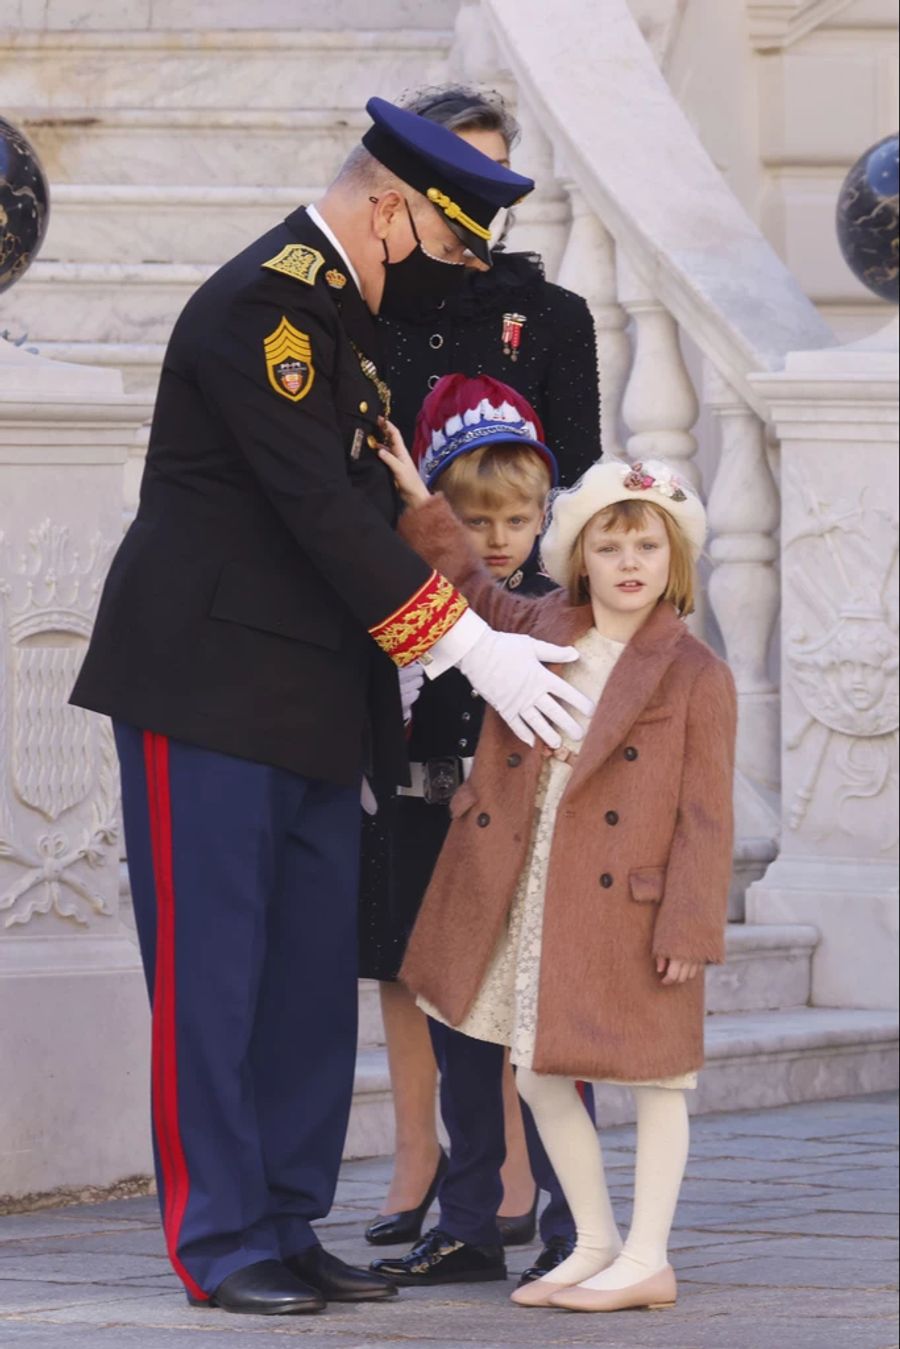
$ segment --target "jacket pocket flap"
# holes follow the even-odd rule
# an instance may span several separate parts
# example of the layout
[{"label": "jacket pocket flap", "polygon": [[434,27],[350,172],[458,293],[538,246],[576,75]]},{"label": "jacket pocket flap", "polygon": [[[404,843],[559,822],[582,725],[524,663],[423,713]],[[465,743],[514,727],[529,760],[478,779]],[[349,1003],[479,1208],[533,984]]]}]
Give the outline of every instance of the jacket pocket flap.
[{"label": "jacket pocket flap", "polygon": [[241,562],[226,563],[221,572],[209,611],[210,616],[299,641],[337,650],[341,646],[342,625],[340,600],[324,590],[309,584],[302,575],[298,577],[272,568]]},{"label": "jacket pocket flap", "polygon": [[449,807],[451,818],[455,820],[464,815],[476,803],[477,797],[473,788],[467,780],[461,784],[450,800]]},{"label": "jacket pocket flap", "polygon": [[663,899],[665,883],[666,871],[665,867],[647,867],[633,870],[628,874],[632,900],[641,903],[658,903]]},{"label": "jacket pocket flap", "polygon": [[662,720],[669,719],[672,715],[673,708],[669,705],[658,704],[645,707],[635,721],[634,725],[641,725]]}]

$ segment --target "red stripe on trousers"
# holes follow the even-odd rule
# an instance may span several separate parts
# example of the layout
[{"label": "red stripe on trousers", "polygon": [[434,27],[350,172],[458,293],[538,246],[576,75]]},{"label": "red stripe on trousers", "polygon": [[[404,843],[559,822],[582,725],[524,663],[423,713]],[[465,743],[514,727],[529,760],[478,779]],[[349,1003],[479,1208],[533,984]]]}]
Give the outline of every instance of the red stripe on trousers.
[{"label": "red stripe on trousers", "polygon": [[154,1122],[164,1186],[163,1225],[170,1261],[192,1297],[207,1300],[209,1296],[192,1278],[178,1257],[178,1242],[190,1191],[190,1178],[181,1139],[178,1112],[175,955],[175,905],[168,737],[144,732],[144,752],[148,794],[151,842],[157,905],[156,960],[154,978],[152,1042],[152,1094]]}]

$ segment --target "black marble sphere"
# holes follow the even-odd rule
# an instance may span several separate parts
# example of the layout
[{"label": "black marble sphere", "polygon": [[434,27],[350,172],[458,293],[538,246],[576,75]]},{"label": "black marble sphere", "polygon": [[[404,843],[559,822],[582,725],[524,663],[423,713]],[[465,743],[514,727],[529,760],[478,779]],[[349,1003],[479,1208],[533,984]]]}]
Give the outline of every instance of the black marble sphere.
[{"label": "black marble sphere", "polygon": [[5,119],[0,118],[0,293],[11,286],[26,270],[37,254],[45,235],[49,212],[49,194],[47,181],[35,151],[23,135]]},{"label": "black marble sphere", "polygon": [[856,277],[876,295],[895,304],[900,300],[900,263],[898,235],[898,136],[894,134],[883,139],[866,150],[847,175],[839,195],[836,216],[838,238],[844,258]]}]

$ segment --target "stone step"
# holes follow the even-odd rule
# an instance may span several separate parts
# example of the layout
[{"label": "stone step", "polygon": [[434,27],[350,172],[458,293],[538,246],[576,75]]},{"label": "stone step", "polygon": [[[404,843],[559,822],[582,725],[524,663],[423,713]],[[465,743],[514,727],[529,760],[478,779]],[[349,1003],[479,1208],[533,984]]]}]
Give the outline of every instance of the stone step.
[{"label": "stone step", "polygon": [[[811,958],[818,941],[818,932],[814,927],[803,925],[756,925],[730,924],[727,933],[727,963],[721,966],[710,966],[706,972],[706,1005],[708,1014],[716,1014],[801,1008],[806,1005],[810,996]],[[367,1049],[385,1044],[377,982],[360,981],[360,1047]]]},{"label": "stone step", "polygon": [[163,343],[168,340],[176,317],[192,293],[216,268],[199,264],[162,264],[140,263],[112,264],[44,262],[39,259],[13,289],[3,296],[2,321],[14,336],[25,331],[30,342],[69,342],[77,335],[79,342]]},{"label": "stone step", "polygon": [[[794,1010],[711,1015],[706,1030],[707,1061],[696,1092],[689,1094],[691,1113],[712,1113],[836,1098],[896,1089],[897,1083],[898,1013],[805,1007]],[[393,1152],[394,1128],[386,1053],[383,1049],[368,1049],[358,1055],[355,1093],[345,1157],[386,1156]],[[600,1126],[631,1122],[635,1116],[629,1089],[602,1084],[596,1088]]]},{"label": "stone step", "polygon": [[[40,254],[41,261],[106,263],[110,262],[209,263],[219,265],[299,206],[318,199],[327,186],[324,181],[316,185],[149,185],[125,183],[56,183],[53,188],[49,227]],[[552,209],[530,209],[527,203],[517,212],[511,247],[528,247],[528,231],[554,222]],[[555,222],[559,225],[563,214],[557,208]]]},{"label": "stone step", "polygon": [[90,185],[60,183],[53,188],[49,227],[40,254],[41,262],[108,263],[126,259],[130,262],[222,264],[300,205],[318,199],[325,186],[150,186],[106,183]]},{"label": "stone step", "polygon": [[391,29],[414,26],[421,29],[452,27],[460,0],[393,0],[389,3],[374,4],[369,0],[330,0],[326,6],[319,0],[257,0],[250,6],[243,0],[130,0],[124,5],[121,0],[54,0],[51,4],[35,5],[27,0],[1,0],[0,17],[3,23],[19,28],[57,31],[119,29],[139,30],[244,29],[275,29],[279,31],[302,31],[310,29]]},{"label": "stone step", "polygon": [[729,923],[726,935],[727,960],[724,965],[708,967],[706,973],[706,1004],[708,1013],[734,1013],[803,1007],[808,1003],[811,989],[811,961],[819,936],[817,929],[806,925],[756,925]]},{"label": "stone step", "polygon": [[[95,366],[109,366],[121,370],[125,392],[155,397],[166,343],[139,343],[44,341],[37,343],[27,342],[26,346],[39,351],[41,355],[57,360]],[[6,321],[0,308],[0,331],[6,325],[15,336],[13,328]]]},{"label": "stone step", "polygon": [[35,148],[51,184],[164,184],[190,187],[201,183],[227,187],[304,184],[329,181],[370,122],[361,106],[364,96],[356,91],[348,107],[335,106],[332,95],[320,108],[275,110],[224,108],[176,109],[108,109],[89,101],[84,106],[46,108],[42,103],[14,105],[6,98],[3,115],[23,131]]},{"label": "stone step", "polygon": [[0,38],[0,79],[6,108],[33,107],[49,110],[69,108],[266,109],[292,110],[357,105],[373,94],[394,98],[407,88],[435,83],[443,77],[451,36],[447,30],[397,29],[281,29],[275,30],[172,30],[66,31],[5,30]]}]

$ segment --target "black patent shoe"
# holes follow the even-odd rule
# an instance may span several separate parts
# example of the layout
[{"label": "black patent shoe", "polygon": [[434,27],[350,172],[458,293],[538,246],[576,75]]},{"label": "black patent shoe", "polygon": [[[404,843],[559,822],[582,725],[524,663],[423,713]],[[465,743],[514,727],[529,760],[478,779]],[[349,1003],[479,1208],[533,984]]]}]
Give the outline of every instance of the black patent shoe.
[{"label": "black patent shoe", "polygon": [[382,1258],[371,1263],[370,1268],[402,1286],[423,1286],[427,1285],[504,1280],[507,1276],[503,1247],[499,1245],[480,1246],[459,1241],[437,1227],[427,1233],[416,1246],[404,1256]]},{"label": "black patent shoe", "polygon": [[234,1272],[222,1281],[208,1299],[200,1299],[188,1294],[188,1300],[193,1306],[216,1308],[232,1313],[259,1315],[290,1315],[319,1312],[325,1308],[326,1302],[322,1294],[291,1271],[280,1261],[269,1259],[252,1264]]},{"label": "black patent shoe", "polygon": [[575,1250],[575,1236],[554,1236],[549,1239],[533,1264],[522,1273],[517,1284],[520,1288],[531,1282],[546,1276]]},{"label": "black patent shoe", "polygon": [[534,1240],[537,1224],[537,1210],[540,1192],[536,1187],[533,1203],[529,1211],[523,1215],[510,1217],[498,1216],[496,1220],[504,1247],[508,1247],[529,1244]]},{"label": "black patent shoe", "polygon": [[397,1293],[396,1284],[383,1276],[348,1264],[326,1251],[318,1244],[301,1253],[286,1259],[285,1264],[290,1271],[319,1294],[326,1302],[348,1302],[379,1301],[394,1297]]},{"label": "black patent shoe", "polygon": [[373,1245],[404,1244],[418,1241],[426,1214],[434,1200],[448,1167],[448,1157],[441,1148],[438,1164],[431,1183],[422,1201],[418,1207],[388,1215],[379,1215],[366,1229],[364,1234],[367,1242]]}]

